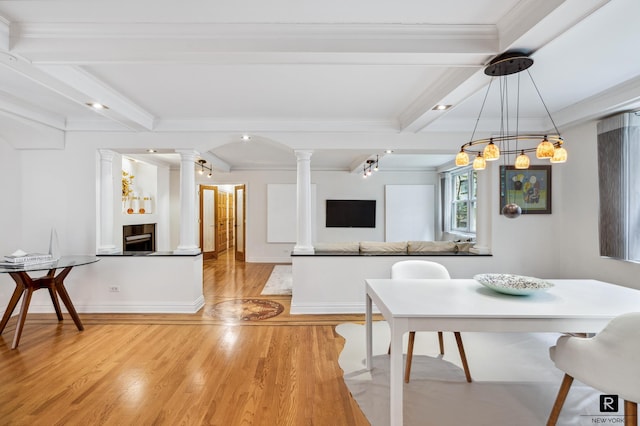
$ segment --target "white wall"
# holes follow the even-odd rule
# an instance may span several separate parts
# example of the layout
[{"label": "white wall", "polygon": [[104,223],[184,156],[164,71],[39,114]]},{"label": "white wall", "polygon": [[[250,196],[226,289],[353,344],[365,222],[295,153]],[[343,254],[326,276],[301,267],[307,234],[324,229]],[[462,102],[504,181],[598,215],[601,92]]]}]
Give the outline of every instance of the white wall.
[{"label": "white wall", "polygon": [[[365,180],[360,174],[341,171],[313,171],[311,175],[311,182],[316,185],[317,226],[314,233],[317,242],[354,241],[384,241],[384,188],[386,184],[433,184],[436,179],[436,172],[379,172]],[[217,184],[239,184],[243,183],[247,185],[247,260],[251,262],[290,262],[290,254],[295,244],[289,243],[267,243],[267,184],[296,183],[296,171],[290,171],[241,171],[226,173],[215,173],[212,179],[198,180],[198,183]],[[373,199],[377,200],[376,228],[325,228],[325,199]]]},{"label": "white wall", "polygon": [[563,135],[569,155],[569,161],[557,169],[561,179],[561,192],[556,192],[559,196],[554,202],[561,214],[556,225],[558,236],[553,239],[554,246],[555,268],[559,277],[594,278],[640,289],[640,264],[613,259],[600,257],[598,243],[598,209],[599,211],[597,160],[597,141],[596,122],[594,121],[571,129]]},{"label": "white wall", "polygon": [[[0,209],[0,246],[6,253],[18,247],[29,251],[46,250],[51,226],[57,229],[63,254],[93,254],[96,246],[96,150],[100,148],[171,147],[177,141],[196,144],[194,134],[160,136],[120,133],[74,133],[68,135],[65,150],[33,150],[15,151],[6,144],[0,144],[0,176],[7,182],[16,182],[14,186],[5,184],[3,195],[7,201]],[[468,274],[486,272],[511,272],[546,277],[593,277],[637,287],[635,276],[640,272],[639,265],[599,257],[597,246],[597,204],[596,134],[594,122],[563,132],[570,158],[567,164],[553,166],[553,215],[523,215],[517,219],[508,219],[499,214],[498,185],[498,164],[485,171],[492,174],[492,262],[485,262],[487,270],[467,271]],[[413,172],[395,173],[382,170],[365,181],[360,175],[345,172],[313,171],[310,180],[317,185],[317,241],[384,240],[384,184],[436,184],[436,172]],[[216,172],[213,179],[197,183],[247,185],[247,260],[253,262],[289,262],[293,243],[267,243],[267,183],[295,183],[296,170],[279,171],[237,171],[229,173]],[[358,198],[378,200],[377,228],[373,229],[333,229],[324,227],[324,201],[328,198]],[[171,170],[171,247],[177,246],[175,225],[177,172]]]},{"label": "white wall", "polygon": [[[20,210],[21,208],[23,195],[19,179],[20,173],[19,153],[8,144],[4,140],[0,139],[0,181],[3,187],[1,192],[0,213],[0,255],[9,254],[19,248],[23,248],[21,244],[22,236],[22,218]],[[6,274],[0,274],[0,309],[3,311],[6,301],[8,301],[14,289],[14,281]]]}]

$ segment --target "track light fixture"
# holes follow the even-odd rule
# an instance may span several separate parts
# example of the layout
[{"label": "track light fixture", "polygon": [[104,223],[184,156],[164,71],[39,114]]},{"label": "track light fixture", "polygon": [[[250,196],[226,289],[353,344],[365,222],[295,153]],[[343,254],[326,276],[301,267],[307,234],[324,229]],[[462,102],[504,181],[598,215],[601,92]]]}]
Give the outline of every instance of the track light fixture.
[{"label": "track light fixture", "polygon": [[198,174],[203,175],[205,170],[209,171],[208,172],[207,177],[211,179],[212,175],[213,168],[205,165],[207,161],[203,159],[199,159],[195,164],[199,165],[201,169],[197,170]]},{"label": "track light fixture", "polygon": [[372,174],[372,171],[378,171],[379,169],[379,157],[377,154],[375,160],[371,159],[367,159],[363,167],[363,178],[366,178]]}]

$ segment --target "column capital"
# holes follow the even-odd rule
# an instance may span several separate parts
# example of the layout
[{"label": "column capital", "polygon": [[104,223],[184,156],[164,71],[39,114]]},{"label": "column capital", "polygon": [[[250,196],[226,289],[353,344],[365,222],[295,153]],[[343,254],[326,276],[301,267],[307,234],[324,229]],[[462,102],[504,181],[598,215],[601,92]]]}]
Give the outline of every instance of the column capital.
[{"label": "column capital", "polygon": [[295,155],[298,160],[309,160],[311,157],[314,151],[312,150],[294,150]]},{"label": "column capital", "polygon": [[176,149],[175,152],[180,154],[181,158],[181,161],[190,161],[194,162],[196,159],[200,154],[198,151],[191,149]]},{"label": "column capital", "polygon": [[98,151],[100,155],[101,160],[112,161],[116,154],[114,151],[106,149],[99,149]]}]

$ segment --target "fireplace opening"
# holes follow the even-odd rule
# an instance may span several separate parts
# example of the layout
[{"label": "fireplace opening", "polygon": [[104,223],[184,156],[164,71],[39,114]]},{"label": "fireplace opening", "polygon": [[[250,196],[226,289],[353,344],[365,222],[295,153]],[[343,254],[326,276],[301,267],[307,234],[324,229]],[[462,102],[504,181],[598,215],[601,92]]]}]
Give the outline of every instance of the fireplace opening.
[{"label": "fireplace opening", "polygon": [[139,252],[153,252],[156,250],[155,237],[155,224],[141,224],[137,225],[123,225],[123,251],[128,252],[132,251]]}]

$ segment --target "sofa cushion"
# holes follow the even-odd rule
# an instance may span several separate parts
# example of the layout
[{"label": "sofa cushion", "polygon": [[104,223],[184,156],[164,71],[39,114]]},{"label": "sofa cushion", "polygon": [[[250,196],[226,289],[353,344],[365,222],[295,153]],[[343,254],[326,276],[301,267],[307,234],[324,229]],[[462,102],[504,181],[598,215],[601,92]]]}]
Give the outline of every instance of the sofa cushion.
[{"label": "sofa cushion", "polygon": [[407,254],[407,242],[376,242],[364,241],[360,243],[360,253],[394,253]]},{"label": "sofa cushion", "polygon": [[359,242],[332,242],[330,243],[315,243],[314,248],[315,252],[324,252],[347,253],[358,253],[360,248]]},{"label": "sofa cushion", "polygon": [[408,241],[408,253],[451,252],[458,252],[457,244],[452,241]]},{"label": "sofa cushion", "polygon": [[456,242],[457,250],[457,251],[462,252],[469,252],[469,249],[475,245],[475,242]]}]

